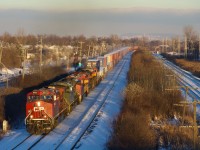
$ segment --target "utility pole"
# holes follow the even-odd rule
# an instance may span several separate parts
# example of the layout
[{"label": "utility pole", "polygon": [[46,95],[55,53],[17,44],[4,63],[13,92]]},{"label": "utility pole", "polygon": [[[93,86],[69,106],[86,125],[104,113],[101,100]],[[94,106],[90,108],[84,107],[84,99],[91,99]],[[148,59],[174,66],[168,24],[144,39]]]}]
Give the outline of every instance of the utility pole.
[{"label": "utility pole", "polygon": [[105,42],[103,41],[101,45],[101,52],[100,54],[101,56],[104,51],[105,46]]},{"label": "utility pole", "polygon": [[180,57],[180,37],[178,37],[178,53]]},{"label": "utility pole", "polygon": [[92,57],[94,57],[94,52],[95,50],[94,43],[92,47],[93,47],[92,53]]},{"label": "utility pole", "polygon": [[89,58],[90,51],[91,45],[88,45],[89,49],[88,48],[88,53],[87,57]]},{"label": "utility pole", "polygon": [[200,34],[199,36],[199,61],[200,59]]},{"label": "utility pole", "polygon": [[22,80],[24,83],[25,73],[25,67],[27,56],[27,50],[25,48],[24,49],[20,43],[18,43],[19,45],[20,53],[21,53],[19,57],[20,57],[23,62],[21,63],[23,64],[22,67]]},{"label": "utility pole", "polygon": [[67,60],[68,58],[67,65],[67,69],[70,68],[70,58],[69,57],[70,53],[68,51],[67,55],[68,54],[67,58],[68,56]]},{"label": "utility pole", "polygon": [[185,36],[184,49],[184,55],[186,59],[187,57],[187,38],[185,34]]},{"label": "utility pole", "polygon": [[[185,103],[187,100],[187,95],[189,95],[189,90],[192,89],[198,89],[196,88],[195,88],[187,86],[179,86],[185,89]],[[186,105],[184,105],[183,114],[182,126],[184,123],[185,113],[186,109]]]},{"label": "utility pole", "polygon": [[162,45],[162,52],[163,54],[165,49],[164,48],[165,40],[163,38]]},{"label": "utility pole", "polygon": [[74,46],[75,52],[75,53],[79,53],[78,52],[79,47],[78,46]]},{"label": "utility pole", "polygon": [[39,69],[40,73],[40,77],[42,74],[42,57],[43,45],[42,36],[40,39],[40,50],[39,48],[40,54],[40,62],[39,60],[40,66],[40,71]]},{"label": "utility pole", "polygon": [[175,52],[174,43],[174,39],[172,39],[172,51]]},{"label": "utility pole", "polygon": [[101,45],[100,50],[100,56],[101,56],[103,51],[103,47]]},{"label": "utility pole", "polygon": [[22,54],[23,62],[23,70],[22,79],[24,82],[25,72],[25,65],[27,56],[26,53],[27,55],[26,50],[25,48],[22,48],[22,50],[23,56]]},{"label": "utility pole", "polygon": [[23,47],[21,43],[19,41],[17,37],[16,39],[19,46],[20,52],[21,53],[19,57],[20,57],[23,62],[23,66],[22,75],[22,80],[24,83],[25,73],[25,67],[27,56],[27,50],[24,48]]},{"label": "utility pole", "polygon": [[[175,91],[173,90],[179,90],[180,88],[184,88],[185,90],[185,96],[184,100],[185,98],[184,102],[187,102],[187,95],[189,95],[189,90],[193,89],[196,90],[197,88],[186,86],[178,86],[168,89],[164,89],[170,91],[171,90]],[[185,113],[186,109],[186,105],[184,104],[183,103],[184,108],[183,106],[183,113],[182,126],[184,123]],[[175,79],[175,75],[167,75],[170,76],[174,76],[174,81]]]},{"label": "utility pole", "polygon": [[193,106],[193,126],[185,126],[183,125],[179,127],[184,128],[186,127],[187,128],[193,128],[193,144],[194,150],[198,149],[197,145],[198,137],[198,128],[200,128],[200,126],[197,125],[196,119],[197,113],[196,115],[196,110],[197,104],[200,104],[200,101],[197,101],[195,98],[193,102],[189,102],[183,101],[185,102],[181,102],[178,104],[173,104],[176,106],[184,106],[184,108],[187,104],[187,106],[192,104]]},{"label": "utility pole", "polygon": [[3,45],[1,41],[0,50],[0,63],[3,67],[4,68],[6,69],[6,74],[7,72],[6,79],[6,88],[8,88],[8,68],[3,64],[1,59],[2,57]]},{"label": "utility pole", "polygon": [[81,44],[80,45],[80,63],[82,60],[82,53],[83,43],[86,43],[81,41],[77,43]]},{"label": "utility pole", "polygon": [[2,43],[1,41],[0,50],[0,63],[1,61],[3,48]]}]

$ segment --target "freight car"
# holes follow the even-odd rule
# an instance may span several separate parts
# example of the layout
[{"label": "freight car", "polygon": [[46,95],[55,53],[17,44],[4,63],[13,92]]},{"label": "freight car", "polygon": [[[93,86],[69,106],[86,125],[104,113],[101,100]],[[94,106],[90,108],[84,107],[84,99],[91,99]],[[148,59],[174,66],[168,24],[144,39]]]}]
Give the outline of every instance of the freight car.
[{"label": "freight car", "polygon": [[123,56],[129,52],[129,48],[123,48],[125,49],[118,50],[95,59],[89,59],[86,64],[87,64],[85,68],[79,71],[77,71],[70,75],[64,78],[57,82],[51,84],[50,86],[35,90],[27,94],[26,113],[25,124],[28,132],[35,134],[47,133],[53,129],[57,124],[59,122],[66,116],[70,113],[74,106],[75,106],[81,102],[85,96],[87,96],[90,91],[96,86],[106,73],[116,65],[123,57]]}]

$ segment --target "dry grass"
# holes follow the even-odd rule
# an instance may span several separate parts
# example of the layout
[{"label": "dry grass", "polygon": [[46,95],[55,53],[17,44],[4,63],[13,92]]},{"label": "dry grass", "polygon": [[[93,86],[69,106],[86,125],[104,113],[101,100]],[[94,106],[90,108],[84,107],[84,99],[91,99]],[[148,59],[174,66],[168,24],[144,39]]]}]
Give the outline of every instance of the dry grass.
[{"label": "dry grass", "polygon": [[191,72],[195,75],[199,77],[200,77],[200,63],[199,61],[195,61],[189,60],[182,58],[177,59],[177,57],[169,55],[163,54],[162,53],[163,57],[164,57],[168,60],[174,63],[184,69]]},{"label": "dry grass", "polygon": [[193,140],[193,130],[191,129],[181,129],[175,126],[171,126],[170,125],[166,126],[159,131],[159,137],[162,142],[163,147],[174,150],[185,150],[193,147],[192,138]]},{"label": "dry grass", "polygon": [[176,64],[177,64],[184,69],[187,70],[200,77],[200,62],[185,60],[187,59],[175,59]]},{"label": "dry grass", "polygon": [[[139,51],[135,53],[132,57],[130,69],[128,74],[128,78],[129,84],[125,91],[125,99],[121,113],[113,124],[114,128],[114,132],[110,140],[107,145],[109,149],[139,149],[137,150],[146,149],[157,149],[159,145],[159,140],[160,138],[164,139],[163,146],[172,148],[173,150],[175,146],[178,149],[183,149],[190,146],[191,142],[191,136],[190,132],[184,133],[171,129],[172,127],[161,129],[163,128],[154,128],[154,126],[149,126],[155,116],[159,116],[159,121],[166,124],[166,120],[173,118],[174,114],[182,114],[182,109],[175,107],[174,108],[174,104],[179,102],[182,98],[180,91],[167,91],[165,90],[177,85],[173,78],[166,77],[166,72],[162,65],[158,62],[148,53]],[[168,73],[173,74],[169,71]]]},{"label": "dry grass", "polygon": [[155,135],[153,130],[148,126],[148,118],[147,116],[140,113],[137,115],[133,115],[132,112],[128,111],[127,112],[123,112],[119,117],[114,124],[115,128],[115,133],[112,138],[112,139],[108,144],[108,148],[111,149],[141,149],[154,149],[156,146],[156,135]]}]

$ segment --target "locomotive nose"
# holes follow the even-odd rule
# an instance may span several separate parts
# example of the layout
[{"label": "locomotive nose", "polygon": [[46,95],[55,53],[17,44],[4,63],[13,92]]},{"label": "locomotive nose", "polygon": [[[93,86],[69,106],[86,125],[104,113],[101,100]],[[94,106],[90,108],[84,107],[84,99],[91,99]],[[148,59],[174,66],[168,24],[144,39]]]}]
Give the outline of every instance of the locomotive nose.
[{"label": "locomotive nose", "polygon": [[46,118],[43,116],[45,116],[44,112],[44,108],[45,107],[41,106],[41,102],[35,102],[33,112],[33,117],[35,118],[39,118],[37,119],[42,118]]}]

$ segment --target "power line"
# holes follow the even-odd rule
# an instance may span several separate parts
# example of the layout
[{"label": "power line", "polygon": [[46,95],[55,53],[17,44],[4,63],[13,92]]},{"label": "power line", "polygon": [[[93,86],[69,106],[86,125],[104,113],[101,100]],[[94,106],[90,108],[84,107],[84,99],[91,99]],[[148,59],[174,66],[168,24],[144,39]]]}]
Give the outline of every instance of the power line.
[{"label": "power line", "polygon": [[1,42],[0,49],[0,63],[3,67],[4,68],[6,69],[6,74],[7,72],[6,79],[6,88],[8,88],[8,69],[2,62],[2,58],[3,46],[3,42]]},{"label": "power line", "polygon": [[176,106],[181,106],[185,107],[187,105],[191,105],[192,103],[193,107],[193,126],[185,126],[183,125],[178,127],[182,128],[186,128],[185,127],[189,128],[193,128],[193,142],[194,150],[198,149],[197,145],[198,137],[198,129],[200,126],[197,126],[196,115],[197,117],[196,110],[197,104],[200,104],[199,100],[198,102],[197,99],[196,100],[195,98],[193,102],[189,102],[183,101],[185,102],[181,102],[178,104],[173,104]]}]

